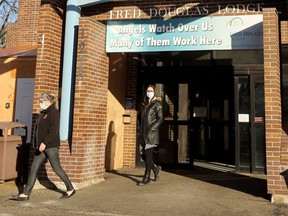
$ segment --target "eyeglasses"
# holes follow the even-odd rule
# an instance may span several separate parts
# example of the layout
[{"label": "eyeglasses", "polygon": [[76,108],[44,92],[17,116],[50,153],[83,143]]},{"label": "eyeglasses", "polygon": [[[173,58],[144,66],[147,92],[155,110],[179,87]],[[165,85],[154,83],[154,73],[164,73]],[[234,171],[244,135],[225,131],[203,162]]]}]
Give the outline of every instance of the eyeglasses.
[{"label": "eyeglasses", "polygon": [[46,101],[48,100],[39,100],[40,103],[44,103],[42,102]]}]

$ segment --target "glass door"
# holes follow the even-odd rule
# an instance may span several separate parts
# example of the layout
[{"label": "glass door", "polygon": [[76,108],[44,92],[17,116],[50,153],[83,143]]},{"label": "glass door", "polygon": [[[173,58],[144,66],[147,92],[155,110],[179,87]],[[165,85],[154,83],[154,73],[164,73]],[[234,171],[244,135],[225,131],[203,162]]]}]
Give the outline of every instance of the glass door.
[{"label": "glass door", "polygon": [[250,93],[249,76],[243,76],[234,78],[235,106],[235,147],[236,145],[235,152],[235,156],[236,172],[250,172],[251,164],[251,147],[250,116]]},{"label": "glass door", "polygon": [[[160,129],[160,142],[158,151],[154,161],[162,165],[191,167],[189,166],[193,166],[193,160],[204,160],[230,164],[234,164],[235,160],[234,129],[234,114],[233,73],[232,69],[224,67],[218,68],[181,68],[158,68],[153,71],[151,67],[141,73],[141,79],[143,86],[148,83],[152,83],[156,84],[156,95],[161,97],[163,107],[164,121]],[[140,90],[144,92],[144,87]]]},{"label": "glass door", "polygon": [[206,160],[206,161],[223,163],[233,165],[235,156],[234,143],[234,115],[233,92],[233,77],[229,70],[225,73],[211,73],[208,75],[197,78],[194,83],[191,83],[191,88],[190,92],[192,115],[192,128],[191,126],[192,135],[193,157],[198,160]]},{"label": "glass door", "polygon": [[189,90],[189,84],[185,83],[171,83],[161,84],[156,84],[156,89],[161,89],[161,92],[157,93],[157,94],[162,96],[163,111],[164,117],[164,122],[161,128],[161,137],[158,156],[158,162],[163,164],[178,165],[193,165],[193,161],[191,157],[190,132],[190,112],[189,105],[190,107]]},{"label": "glass door", "polygon": [[252,173],[264,173],[266,166],[266,159],[265,136],[265,115],[264,92],[264,77],[259,75],[251,75],[250,79],[251,91],[251,134],[252,150],[251,148],[252,156]]},{"label": "glass door", "polygon": [[235,159],[237,172],[241,172],[264,173],[266,165],[265,144],[265,122],[264,99],[264,84],[263,75],[255,75],[253,74],[249,76],[239,76],[234,78],[235,106],[235,143],[236,147],[235,151],[236,155]]}]

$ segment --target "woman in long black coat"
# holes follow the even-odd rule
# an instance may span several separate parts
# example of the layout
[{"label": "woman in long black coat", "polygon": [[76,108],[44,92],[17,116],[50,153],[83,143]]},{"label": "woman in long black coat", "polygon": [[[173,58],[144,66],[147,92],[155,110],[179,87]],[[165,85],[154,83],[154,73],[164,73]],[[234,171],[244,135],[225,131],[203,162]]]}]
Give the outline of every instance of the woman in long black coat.
[{"label": "woman in long black coat", "polygon": [[161,102],[156,98],[155,93],[155,86],[151,84],[146,87],[146,94],[140,108],[139,117],[139,143],[141,147],[141,151],[140,151],[142,158],[145,162],[145,172],[144,177],[142,181],[137,184],[141,186],[150,183],[150,175],[152,169],[154,173],[154,179],[156,182],[159,178],[159,173],[162,167],[155,165],[153,158],[153,154],[155,149],[159,144],[160,135],[159,134],[159,128],[163,121],[163,114]]}]

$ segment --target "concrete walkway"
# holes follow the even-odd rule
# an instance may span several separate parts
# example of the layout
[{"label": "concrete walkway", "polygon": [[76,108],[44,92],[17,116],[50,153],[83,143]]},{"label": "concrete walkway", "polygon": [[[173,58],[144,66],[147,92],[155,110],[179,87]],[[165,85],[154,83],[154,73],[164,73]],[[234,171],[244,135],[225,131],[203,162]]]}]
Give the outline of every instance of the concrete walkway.
[{"label": "concrete walkway", "polygon": [[200,216],[288,216],[288,205],[281,205],[271,204],[270,199],[266,192],[267,190],[265,175],[243,175],[235,174],[226,167],[219,168],[212,170],[198,164],[193,170],[178,169],[172,170],[173,169],[162,170],[160,180],[156,182],[152,181],[149,185],[141,186],[136,185],[137,181],[142,180],[143,168],[127,169],[123,169],[105,174],[105,181],[78,190],[74,196],[66,200],[58,199],[63,195],[59,192],[47,189],[37,189],[33,190],[29,201],[20,202],[8,200],[12,195],[18,193],[15,183],[10,181],[0,185],[0,216],[15,216],[13,215],[30,216],[61,216],[91,216],[95,215],[116,216]]}]

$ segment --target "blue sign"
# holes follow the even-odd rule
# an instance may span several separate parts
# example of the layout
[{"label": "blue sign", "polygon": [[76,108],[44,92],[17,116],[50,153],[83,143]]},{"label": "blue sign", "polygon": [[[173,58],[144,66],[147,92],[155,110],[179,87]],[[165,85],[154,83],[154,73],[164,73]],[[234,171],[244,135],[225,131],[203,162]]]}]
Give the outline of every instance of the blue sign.
[{"label": "blue sign", "polygon": [[149,20],[110,21],[107,22],[106,48],[106,52],[148,52],[171,51],[185,51],[208,50],[223,50],[246,49],[263,49],[263,15],[246,15],[244,16],[221,16],[194,18],[157,19]]}]

